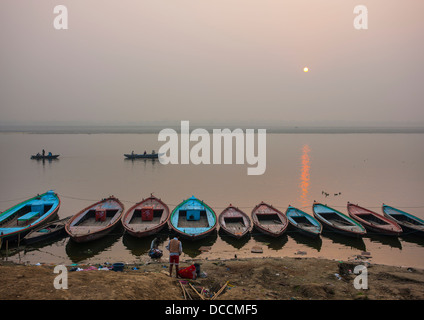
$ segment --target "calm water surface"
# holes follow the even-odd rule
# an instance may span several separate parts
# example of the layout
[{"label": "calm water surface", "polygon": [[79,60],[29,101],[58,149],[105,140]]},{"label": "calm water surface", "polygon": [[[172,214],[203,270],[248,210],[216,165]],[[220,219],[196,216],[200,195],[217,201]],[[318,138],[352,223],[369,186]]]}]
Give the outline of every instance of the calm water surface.
[{"label": "calm water surface", "polygon": [[[267,134],[267,165],[265,174],[260,176],[247,176],[247,165],[161,165],[158,161],[144,160],[124,160],[124,153],[158,150],[162,143],[157,141],[157,134],[50,134],[0,133],[0,212],[27,198],[51,189],[55,190],[61,198],[60,218],[71,216],[90,204],[110,195],[116,195],[128,207],[153,193],[166,202],[171,210],[183,200],[193,195],[205,201],[219,214],[230,203],[239,207],[249,214],[254,206],[261,201],[266,201],[284,212],[289,204],[303,209],[310,214],[313,200],[321,201],[346,213],[346,202],[350,201],[380,212],[383,202],[424,218],[424,149],[424,134]],[[424,239],[411,236],[391,238],[371,234],[358,241],[332,234],[322,235],[320,239],[311,240],[291,231],[276,240],[254,232],[248,238],[235,240],[218,232],[207,238],[196,242],[183,241],[183,259],[194,258],[205,259],[243,257],[271,257],[298,256],[299,252],[304,252],[306,257],[320,257],[345,260],[367,250],[372,254],[371,262],[403,266],[424,267]],[[41,262],[52,263],[145,262],[150,260],[147,254],[152,238],[135,239],[118,228],[111,235],[91,243],[77,244],[65,237],[54,242],[28,247],[17,253],[9,253],[9,260],[34,263]],[[30,160],[30,156],[44,149],[61,155],[59,160],[50,162]],[[263,254],[250,253],[253,246],[263,247]],[[210,252],[200,252],[201,246],[211,246]],[[167,239],[168,233],[163,231],[162,238]],[[168,256],[163,244],[165,262]],[[4,249],[1,257],[5,259]]]}]

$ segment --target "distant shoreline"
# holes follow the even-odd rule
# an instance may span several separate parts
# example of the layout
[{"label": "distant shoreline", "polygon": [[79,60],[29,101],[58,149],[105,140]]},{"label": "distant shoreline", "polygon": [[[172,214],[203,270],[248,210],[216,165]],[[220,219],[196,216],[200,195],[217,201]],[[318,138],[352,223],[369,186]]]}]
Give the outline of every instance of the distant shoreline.
[{"label": "distant shoreline", "polygon": [[[267,133],[296,134],[356,134],[360,133],[367,134],[420,134],[424,133],[424,127],[375,127],[371,126],[355,127],[327,127],[297,126],[293,127],[283,126],[265,126],[252,125],[254,126],[244,125],[240,126],[232,125],[225,126],[225,125],[214,126],[208,125],[190,125],[190,131],[196,128],[203,128],[211,132],[214,129],[223,129],[227,128],[231,130],[238,128],[245,129],[266,129]],[[173,125],[168,126],[164,125],[160,126],[113,126],[97,125],[89,126],[87,125],[81,126],[13,126],[0,126],[0,133],[18,133],[41,134],[158,134],[163,128],[170,128],[180,132],[180,127]]]}]

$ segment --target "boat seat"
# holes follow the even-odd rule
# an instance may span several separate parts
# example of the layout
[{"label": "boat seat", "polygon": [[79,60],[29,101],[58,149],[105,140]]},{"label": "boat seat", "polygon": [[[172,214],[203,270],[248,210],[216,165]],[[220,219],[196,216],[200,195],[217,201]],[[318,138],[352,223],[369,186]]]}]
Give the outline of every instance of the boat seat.
[{"label": "boat seat", "polygon": [[22,221],[26,222],[30,220],[36,216],[40,214],[39,213],[38,211],[31,211],[26,214],[22,216],[17,219],[17,222]]}]

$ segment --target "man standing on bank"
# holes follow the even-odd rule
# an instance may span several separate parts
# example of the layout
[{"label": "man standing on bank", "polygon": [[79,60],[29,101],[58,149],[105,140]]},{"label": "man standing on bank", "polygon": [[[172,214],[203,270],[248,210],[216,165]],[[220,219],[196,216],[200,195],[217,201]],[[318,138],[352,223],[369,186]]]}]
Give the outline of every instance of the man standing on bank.
[{"label": "man standing on bank", "polygon": [[169,271],[170,277],[172,277],[172,273],[173,265],[175,265],[176,271],[176,276],[178,279],[179,263],[179,257],[182,253],[182,244],[180,240],[179,242],[178,236],[176,236],[172,239],[171,239],[166,247],[166,249],[168,249],[170,253],[170,259],[169,257],[170,264]]}]

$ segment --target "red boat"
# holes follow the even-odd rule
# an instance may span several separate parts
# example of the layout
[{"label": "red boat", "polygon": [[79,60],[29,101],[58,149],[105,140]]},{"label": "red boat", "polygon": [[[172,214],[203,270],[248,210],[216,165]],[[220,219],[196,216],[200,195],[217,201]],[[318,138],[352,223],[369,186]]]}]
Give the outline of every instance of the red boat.
[{"label": "red boat", "polygon": [[280,211],[272,206],[265,203],[261,201],[252,211],[251,215],[254,226],[260,231],[264,233],[273,237],[277,237],[282,235],[286,230],[288,226],[288,220],[286,216]]},{"label": "red boat", "polygon": [[71,218],[65,225],[65,230],[75,242],[86,242],[98,239],[110,233],[119,223],[125,206],[116,198],[113,196],[102,200],[82,210]]},{"label": "red boat", "polygon": [[143,237],[155,234],[162,230],[162,229],[168,222],[170,215],[170,211],[167,205],[159,199],[152,195],[149,198],[145,199],[131,207],[121,218],[123,226],[128,233],[136,237]]},{"label": "red boat", "polygon": [[383,235],[399,236],[403,231],[401,227],[395,222],[377,213],[370,210],[354,204],[348,202],[347,207],[348,212],[351,217],[363,225],[367,230]]}]

